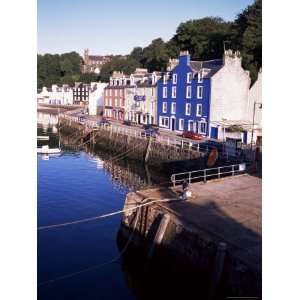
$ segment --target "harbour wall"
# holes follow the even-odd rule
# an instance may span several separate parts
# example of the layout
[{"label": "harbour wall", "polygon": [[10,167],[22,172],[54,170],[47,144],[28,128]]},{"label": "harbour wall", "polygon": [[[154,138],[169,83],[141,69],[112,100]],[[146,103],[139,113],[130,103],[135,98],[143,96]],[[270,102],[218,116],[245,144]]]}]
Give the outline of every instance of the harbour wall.
[{"label": "harbour wall", "polygon": [[[149,263],[162,265],[171,273],[177,274],[183,280],[193,281],[197,278],[199,293],[203,299],[223,299],[229,295],[232,297],[242,297],[250,295],[260,298],[261,290],[261,270],[253,262],[243,260],[231,252],[230,245],[224,247],[224,243],[213,237],[207,232],[196,227],[186,219],[180,218],[162,204],[156,203],[147,206],[141,207],[139,215],[134,211],[125,212],[119,232],[119,239],[126,243],[133,233],[134,237],[131,241],[131,247],[129,251],[133,253],[142,253]],[[127,195],[124,207],[126,209],[137,205],[141,200],[138,192],[132,192]],[[168,216],[168,221],[165,227],[165,231],[161,232],[161,227],[162,219]],[[157,243],[157,235],[161,235],[161,240]],[[165,197],[177,197],[171,193]]]},{"label": "harbour wall", "polygon": [[166,168],[166,164],[168,164],[172,170],[172,163],[177,162],[184,162],[188,164],[188,160],[192,161],[197,160],[199,168],[204,166],[207,153],[190,149],[185,149],[178,147],[159,143],[152,139],[136,136],[132,136],[117,132],[108,129],[100,128],[96,130],[91,130],[84,126],[84,125],[74,121],[61,119],[60,122],[60,131],[68,144],[80,145],[86,143],[90,143],[96,151],[97,149],[107,151],[111,153],[114,159],[128,158],[144,162],[151,166]]}]

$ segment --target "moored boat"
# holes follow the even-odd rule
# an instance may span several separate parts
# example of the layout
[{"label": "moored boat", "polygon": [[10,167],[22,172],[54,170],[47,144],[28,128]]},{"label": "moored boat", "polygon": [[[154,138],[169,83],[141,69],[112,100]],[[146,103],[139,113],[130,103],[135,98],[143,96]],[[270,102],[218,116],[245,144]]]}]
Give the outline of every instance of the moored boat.
[{"label": "moored boat", "polygon": [[61,151],[61,149],[59,148],[49,148],[49,146],[48,145],[44,145],[44,146],[37,148],[37,153],[44,154],[53,154],[60,153]]}]

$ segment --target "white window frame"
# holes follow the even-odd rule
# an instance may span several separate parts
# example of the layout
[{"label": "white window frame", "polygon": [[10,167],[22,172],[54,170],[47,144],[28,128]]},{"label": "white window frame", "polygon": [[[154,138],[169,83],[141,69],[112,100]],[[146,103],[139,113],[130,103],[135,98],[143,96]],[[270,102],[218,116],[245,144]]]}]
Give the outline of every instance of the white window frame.
[{"label": "white window frame", "polygon": [[[196,116],[201,117],[203,114],[202,108],[202,104],[197,104],[196,109]],[[201,114],[198,113],[199,107],[201,107]]]},{"label": "white window frame", "polygon": [[[206,136],[207,130],[207,122],[203,120],[199,121],[198,122],[198,132],[201,134],[205,134]],[[205,124],[205,131],[202,131],[201,128],[202,126],[200,125]]]},{"label": "white window frame", "polygon": [[198,99],[202,99],[203,97],[203,86],[197,86],[197,97]]},{"label": "white window frame", "polygon": [[163,84],[166,84],[167,82],[167,75],[165,73],[163,76]]},{"label": "white window frame", "polygon": [[177,74],[173,74],[172,76],[172,80],[173,84],[177,84]]},{"label": "white window frame", "polygon": [[167,98],[167,87],[163,87],[163,98]]},{"label": "white window frame", "polygon": [[192,87],[190,86],[186,86],[186,98],[189,98],[190,100],[192,92]]},{"label": "white window frame", "polygon": [[[185,108],[185,115],[190,116],[191,114],[191,103],[186,103]],[[188,106],[189,108],[189,114],[188,111]]]},{"label": "white window frame", "polygon": [[192,72],[188,72],[187,75],[187,83],[191,83],[192,81]]},{"label": "white window frame", "polygon": [[202,69],[199,73],[198,71],[198,83],[202,83],[203,81],[203,74]]},{"label": "white window frame", "polygon": [[184,130],[184,119],[180,118],[182,119],[179,119],[179,130],[182,131]]},{"label": "white window frame", "polygon": [[[192,120],[188,120],[188,131],[194,131],[194,121]],[[190,128],[190,124],[192,124],[192,128]]]},{"label": "white window frame", "polygon": [[176,98],[176,86],[173,86],[172,89],[172,98]]},{"label": "white window frame", "polygon": [[[160,127],[169,128],[169,117],[161,116],[159,118],[159,125]],[[163,120],[167,120],[167,125],[165,124],[163,124]]]},{"label": "white window frame", "polygon": [[162,105],[162,111],[163,113],[167,113],[167,102],[163,102]]},{"label": "white window frame", "polygon": [[171,114],[176,114],[176,102],[172,102],[171,105]]}]

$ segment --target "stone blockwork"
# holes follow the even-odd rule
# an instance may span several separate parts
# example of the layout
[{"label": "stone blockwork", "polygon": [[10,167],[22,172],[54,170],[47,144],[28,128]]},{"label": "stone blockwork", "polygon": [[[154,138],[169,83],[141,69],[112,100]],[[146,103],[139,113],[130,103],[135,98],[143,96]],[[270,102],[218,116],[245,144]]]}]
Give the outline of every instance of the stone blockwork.
[{"label": "stone blockwork", "polygon": [[87,131],[81,124],[69,121],[61,121],[61,132],[63,133],[75,135],[77,141],[82,140],[83,143],[90,141],[93,146],[102,150],[105,150],[116,155],[121,155],[115,158],[117,159],[126,158],[134,159],[140,161],[145,161],[146,155],[148,150],[147,160],[147,164],[151,166],[159,166],[163,163],[178,161],[183,161],[193,159],[204,158],[204,154],[200,152],[188,149],[183,149],[172,146],[161,144],[152,140],[151,144],[149,139],[138,137],[134,137],[111,131],[102,129],[92,132]]},{"label": "stone blockwork", "polygon": [[[156,258],[161,262],[174,272],[182,272],[185,274],[197,274],[199,278],[207,287],[207,294],[213,293],[211,286],[218,290],[218,295],[222,297],[231,296],[237,297],[250,296],[260,297],[261,289],[261,275],[259,270],[249,262],[242,260],[231,252],[231,247],[228,245],[223,267],[221,270],[221,276],[220,281],[214,283],[216,259],[220,240],[206,231],[199,230],[199,228],[174,214],[165,206],[159,203],[155,203],[148,206],[141,207],[138,217],[137,225],[134,231],[135,237],[132,242],[133,246],[143,251],[146,256],[152,245],[155,234],[163,215],[167,214],[171,217],[162,241],[156,250]],[[137,214],[135,210],[125,212],[122,223],[120,233],[125,240],[131,235]],[[131,208],[142,202],[143,197],[138,192],[128,194],[125,203],[124,209]],[[173,198],[177,195],[170,190],[164,194],[164,198]]]}]

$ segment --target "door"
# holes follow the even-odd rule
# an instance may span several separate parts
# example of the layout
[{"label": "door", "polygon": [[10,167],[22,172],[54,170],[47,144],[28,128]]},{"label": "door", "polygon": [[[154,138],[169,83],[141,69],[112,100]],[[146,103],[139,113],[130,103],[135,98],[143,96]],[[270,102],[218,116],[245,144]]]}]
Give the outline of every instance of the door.
[{"label": "door", "polygon": [[246,144],[247,144],[247,131],[244,131],[243,134],[243,143]]},{"label": "door", "polygon": [[171,129],[173,132],[176,128],[175,129],[176,125],[175,122],[176,122],[175,118],[171,118]]},{"label": "door", "polygon": [[218,128],[216,127],[211,127],[211,133],[210,134],[211,138],[217,139],[218,137]]}]

